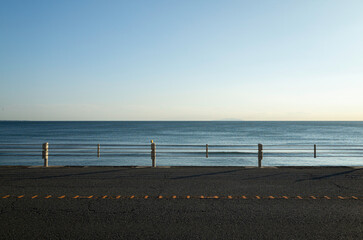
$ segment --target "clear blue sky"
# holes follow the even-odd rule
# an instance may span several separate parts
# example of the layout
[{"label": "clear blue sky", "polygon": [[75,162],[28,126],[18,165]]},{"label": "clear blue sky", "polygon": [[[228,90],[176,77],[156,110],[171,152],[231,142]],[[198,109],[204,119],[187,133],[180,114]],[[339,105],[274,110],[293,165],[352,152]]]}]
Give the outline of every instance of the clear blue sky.
[{"label": "clear blue sky", "polygon": [[64,1],[24,1],[0,1],[0,120],[219,120],[228,119],[251,120],[363,120],[363,1],[341,0],[280,1],[276,0],[244,1],[179,1]]}]

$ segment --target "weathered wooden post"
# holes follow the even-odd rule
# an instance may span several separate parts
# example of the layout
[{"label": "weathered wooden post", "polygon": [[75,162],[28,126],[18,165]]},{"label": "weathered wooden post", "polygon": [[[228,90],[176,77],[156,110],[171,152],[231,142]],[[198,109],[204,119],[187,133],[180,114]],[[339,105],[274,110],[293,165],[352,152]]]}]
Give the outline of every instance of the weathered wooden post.
[{"label": "weathered wooden post", "polygon": [[263,146],[262,144],[258,144],[258,167],[260,168],[262,167],[263,151]]},{"label": "weathered wooden post", "polygon": [[152,163],[152,167],[156,167],[156,145],[153,141],[152,139],[151,141],[151,155]]},{"label": "weathered wooden post", "polygon": [[318,157],[317,156],[317,151],[316,144],[314,144],[314,158]]},{"label": "weathered wooden post", "polygon": [[98,144],[97,147],[97,156],[99,159],[100,155],[100,144]]},{"label": "weathered wooden post", "polygon": [[208,158],[208,144],[206,144],[206,158]]},{"label": "weathered wooden post", "polygon": [[42,146],[42,157],[44,160],[44,167],[48,167],[48,155],[49,145],[48,143],[44,143]]}]

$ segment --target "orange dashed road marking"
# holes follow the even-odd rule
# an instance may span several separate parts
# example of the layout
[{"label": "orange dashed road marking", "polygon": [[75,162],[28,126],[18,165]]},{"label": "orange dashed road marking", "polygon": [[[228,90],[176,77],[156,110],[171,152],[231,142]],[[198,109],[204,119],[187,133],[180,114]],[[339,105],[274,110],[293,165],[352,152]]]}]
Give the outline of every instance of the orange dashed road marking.
[{"label": "orange dashed road marking", "polygon": [[[328,200],[335,199],[347,200],[352,199],[356,200],[363,199],[359,197],[355,196],[336,196],[332,197],[326,196],[314,196],[312,195],[303,197],[299,195],[295,196],[261,196],[257,195],[253,197],[253,196],[248,197],[244,195],[240,196],[224,195],[220,196],[215,195],[210,196],[200,195],[191,196],[189,195],[179,196],[175,195],[163,196],[162,195],[152,196],[147,195],[141,196],[137,196],[133,195],[129,196],[124,196],[118,195],[116,196],[102,195],[98,197],[93,195],[87,196],[83,196],[78,195],[69,198],[78,199],[82,198],[89,199],[107,199],[105,198],[112,199],[146,199],[150,198],[157,199],[212,199],[231,199],[235,198],[240,199],[248,199],[248,198],[257,200],[264,199],[307,199],[305,200],[311,199],[315,200],[326,199]],[[16,198],[20,199],[23,198],[38,199],[42,198],[38,195],[31,195],[27,197],[24,195],[6,195],[1,197],[3,199],[12,198]],[[55,198],[62,199],[66,198],[66,194],[58,197],[50,195],[46,195],[44,198],[45,199]]]}]

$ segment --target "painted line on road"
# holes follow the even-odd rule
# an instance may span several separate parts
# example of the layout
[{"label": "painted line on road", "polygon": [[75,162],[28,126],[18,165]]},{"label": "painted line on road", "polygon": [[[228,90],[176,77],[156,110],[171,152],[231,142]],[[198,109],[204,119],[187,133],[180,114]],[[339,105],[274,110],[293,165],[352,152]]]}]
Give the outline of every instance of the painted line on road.
[{"label": "painted line on road", "polygon": [[158,195],[154,196],[144,195],[136,196],[138,195],[127,195],[129,196],[117,195],[114,196],[110,195],[102,195],[98,196],[94,195],[83,195],[85,196],[77,195],[62,195],[58,196],[50,195],[43,195],[43,198],[40,194],[34,195],[8,195],[0,196],[1,199],[9,199],[13,198],[22,199],[30,198],[31,199],[50,199],[54,198],[59,199],[161,199],[223,199],[241,199],[248,200],[246,199],[262,200],[260,199],[269,200],[304,200],[322,200],[320,199],[329,200],[363,200],[363,196],[359,197],[355,196],[325,196],[313,196],[315,195],[303,196],[299,195],[295,196],[288,196],[284,195],[280,196],[272,196],[274,195],[264,196],[258,195],[254,196],[238,195],[240,196],[226,195],[209,195],[194,195],[196,196],[188,195],[184,195],[180,196],[174,195]]}]

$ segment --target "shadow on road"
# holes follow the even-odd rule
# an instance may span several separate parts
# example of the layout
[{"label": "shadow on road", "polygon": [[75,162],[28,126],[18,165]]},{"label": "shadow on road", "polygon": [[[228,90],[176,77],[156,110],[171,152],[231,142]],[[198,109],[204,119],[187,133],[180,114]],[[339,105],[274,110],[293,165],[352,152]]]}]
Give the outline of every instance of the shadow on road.
[{"label": "shadow on road", "polygon": [[240,171],[243,169],[238,169],[238,170],[222,171],[210,173],[208,173],[199,174],[193,175],[185,176],[170,178],[175,180],[178,179],[182,179],[191,178],[200,177],[214,175],[223,174],[235,172]]},{"label": "shadow on road", "polygon": [[66,177],[77,176],[88,175],[97,174],[110,173],[121,172],[126,170],[127,169],[120,170],[119,168],[118,170],[114,170],[100,171],[93,172],[77,173],[65,174],[61,175],[47,176],[38,177],[30,178],[31,179],[46,179],[59,178]]},{"label": "shadow on road", "polygon": [[[173,180],[182,179],[194,178],[198,177],[211,176],[215,175],[224,174],[232,173],[240,171],[248,171],[248,169],[236,169],[238,170],[222,171],[210,173],[206,173],[193,175],[170,178]],[[255,179],[264,178],[281,175],[287,174],[284,171],[283,173],[279,173],[266,175],[253,177],[241,179],[238,180],[251,180]]]},{"label": "shadow on road", "polygon": [[301,179],[295,181],[298,182],[299,182],[311,180],[319,180],[328,178],[337,176],[351,173],[362,169],[352,169],[354,170],[345,171],[332,174],[320,176],[319,177],[315,177],[306,179]]},{"label": "shadow on road", "polygon": [[252,180],[262,178],[266,178],[276,176],[287,174],[284,172],[283,173],[279,173],[266,175],[262,176],[253,177],[242,179],[239,180]]}]

